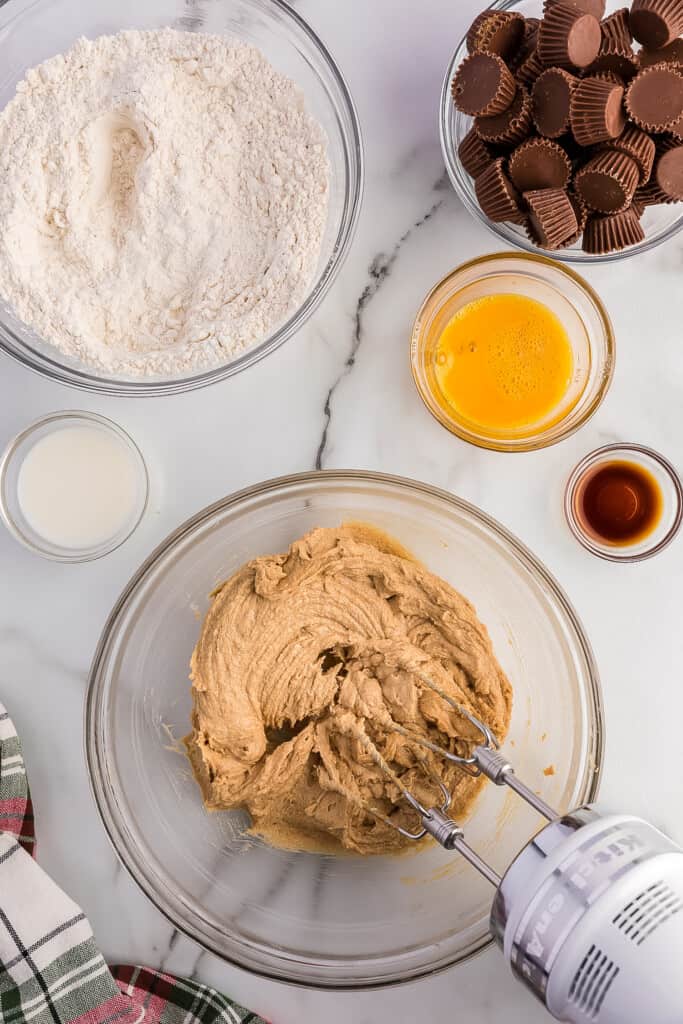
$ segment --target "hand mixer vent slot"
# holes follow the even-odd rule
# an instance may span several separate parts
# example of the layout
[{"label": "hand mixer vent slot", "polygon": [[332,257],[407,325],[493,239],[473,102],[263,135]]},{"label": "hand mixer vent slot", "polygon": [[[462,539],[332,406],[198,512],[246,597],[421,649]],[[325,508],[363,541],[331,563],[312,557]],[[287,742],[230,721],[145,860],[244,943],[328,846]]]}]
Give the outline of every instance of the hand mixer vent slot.
[{"label": "hand mixer vent slot", "polygon": [[641,945],[664,922],[683,909],[683,895],[674,891],[666,882],[660,880],[644,890],[629,903],[613,918],[613,922],[622,933],[637,945]]},{"label": "hand mixer vent slot", "polygon": [[620,969],[599,947],[592,945],[579,966],[572,981],[569,992],[569,1001],[575,1005],[582,1013],[585,1020],[597,1021],[605,998]]}]

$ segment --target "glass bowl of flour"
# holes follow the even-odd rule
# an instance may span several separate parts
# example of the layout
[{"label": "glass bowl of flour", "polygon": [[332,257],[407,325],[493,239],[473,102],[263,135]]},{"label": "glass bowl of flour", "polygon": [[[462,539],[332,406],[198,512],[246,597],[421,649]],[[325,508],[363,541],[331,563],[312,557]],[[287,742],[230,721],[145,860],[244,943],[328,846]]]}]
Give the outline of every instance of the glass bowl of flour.
[{"label": "glass bowl of flour", "polygon": [[106,394],[140,395],[171,394],[204,386],[245,369],[275,350],[302,326],[330,288],[348,250],[359,213],[363,183],[363,159],[358,117],[343,77],[322,42],[296,12],[279,0],[148,0],[143,4],[133,0],[9,0],[0,10],[0,347],[21,363],[59,382]]}]

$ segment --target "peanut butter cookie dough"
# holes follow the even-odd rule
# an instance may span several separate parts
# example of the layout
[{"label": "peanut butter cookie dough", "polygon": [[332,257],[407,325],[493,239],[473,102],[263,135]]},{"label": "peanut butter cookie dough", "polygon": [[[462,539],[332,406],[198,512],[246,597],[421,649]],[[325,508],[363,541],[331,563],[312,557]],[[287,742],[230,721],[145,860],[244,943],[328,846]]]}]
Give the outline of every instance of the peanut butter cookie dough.
[{"label": "peanut butter cookie dough", "polygon": [[335,529],[317,528],[292,544],[287,553],[253,559],[216,589],[190,664],[193,698],[192,733],[184,740],[207,810],[246,808],[252,817],[252,830],[275,845],[294,848],[378,854],[397,852],[411,843],[383,821],[382,816],[414,830],[416,821],[393,781],[378,768],[377,750],[399,778],[428,806],[441,799],[433,777],[438,772],[453,793],[453,815],[462,818],[482,783],[390,729],[396,723],[458,753],[467,753],[476,731],[420,680],[422,673],[489,724],[500,739],[508,732],[513,691],[494,655],[489,635],[467,600],[408,554],[398,543],[368,525],[350,524]]}]

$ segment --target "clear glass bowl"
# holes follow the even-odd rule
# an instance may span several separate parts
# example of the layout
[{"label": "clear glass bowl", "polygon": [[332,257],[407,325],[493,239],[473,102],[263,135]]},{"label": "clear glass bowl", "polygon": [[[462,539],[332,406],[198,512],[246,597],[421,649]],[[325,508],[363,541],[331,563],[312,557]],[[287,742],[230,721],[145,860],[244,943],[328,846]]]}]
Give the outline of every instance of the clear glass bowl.
[{"label": "clear glass bowl", "polygon": [[144,396],[177,393],[205,386],[244,370],[277,349],[303,325],[330,288],[348,252],[360,210],[363,187],[363,156],[358,116],[343,77],[328,50],[304,20],[282,0],[223,0],[219,3],[201,4],[191,0],[34,0],[11,0],[0,7],[0,109],[4,108],[27,69],[70,47],[79,36],[94,37],[133,28],[150,30],[164,27],[231,35],[257,46],[277,69],[295,81],[303,91],[309,111],[326,131],[331,172],[328,217],[316,275],[307,298],[296,312],[263,341],[234,360],[210,370],[172,379],[107,376],[63,355],[20,321],[0,295],[0,347],[24,365],[60,382],[103,394]]},{"label": "clear glass bowl", "polygon": [[[395,983],[459,962],[487,945],[492,889],[460,857],[433,846],[401,858],[334,857],[277,850],[246,834],[247,817],[240,812],[207,813],[177,740],[188,732],[191,706],[188,664],[213,587],[251,557],[282,550],[311,527],[363,519],[391,533],[434,570],[473,600],[516,691],[512,722],[505,748],[523,778],[561,811],[595,798],[601,767],[604,735],[600,687],[591,649],[575,614],[558,585],[530,552],[487,515],[445,492],[401,478],[351,471],[303,474],[260,484],[216,503],[185,523],[152,554],[124,591],[105,628],[92,665],[86,705],[86,755],[95,798],[107,832],[124,865],[152,901],[183,932],[219,956],[260,974],[310,986],[348,988]],[[513,793],[488,785],[467,822],[467,839],[501,872],[542,822]]]},{"label": "clear glass bowl", "polygon": [[[615,364],[615,341],[609,316],[597,294],[575,271],[539,254],[530,255],[511,252],[488,255],[471,260],[455,269],[431,290],[417,315],[411,337],[411,366],[417,388],[426,406],[440,423],[460,438],[480,447],[507,452],[531,451],[546,447],[565,439],[586,423],[599,407],[611,383]],[[552,310],[564,326],[572,348],[574,368],[571,382],[561,404],[543,421],[531,427],[486,434],[480,426],[461,417],[441,392],[436,373],[436,352],[439,336],[458,309],[475,299],[495,293],[516,293],[537,300]]]},{"label": "clear glass bowl", "polygon": [[[149,487],[147,468],[141,452],[131,437],[118,424],[98,414],[82,411],[59,411],[38,419],[23,430],[8,444],[0,459],[0,517],[14,537],[31,551],[53,561],[66,562],[86,562],[99,558],[117,549],[133,532],[139,524],[147,506]],[[19,496],[19,478],[23,462],[31,449],[41,438],[60,430],[80,427],[94,428],[114,437],[126,451],[135,478],[135,500],[131,506],[129,515],[116,533],[95,545],[76,547],[65,547],[52,542],[36,531],[23,511]]]},{"label": "clear glass bowl", "polygon": [[[505,242],[534,253],[547,251],[531,243],[523,227],[507,223],[493,223],[484,214],[478,204],[474,188],[474,181],[463,168],[458,156],[458,146],[472,125],[472,118],[456,110],[450,95],[450,85],[457,69],[467,53],[466,41],[463,37],[446,71],[441,93],[439,119],[442,150],[448,175],[456,192],[468,211],[494,234]],[[608,263],[622,260],[650,250],[675,236],[683,226],[683,207],[679,204],[647,207],[642,220],[645,236],[642,242],[621,251],[602,255],[589,254],[582,250],[580,240],[567,248],[551,251],[552,257],[557,260],[576,263]],[[495,0],[489,6],[493,9],[518,11],[527,17],[542,17],[542,0]],[[620,0],[607,0],[606,15],[624,6]]]},{"label": "clear glass bowl", "polygon": [[[670,544],[679,531],[683,520],[683,486],[676,470],[666,458],[654,450],[640,445],[620,443],[601,447],[588,454],[574,469],[567,483],[564,504],[567,522],[576,539],[591,553],[609,561],[620,562],[637,562],[657,554]],[[634,543],[621,545],[609,544],[594,536],[584,528],[579,511],[578,504],[583,488],[600,466],[619,461],[630,463],[643,468],[653,477],[660,489],[662,500],[661,516],[651,532]]]}]

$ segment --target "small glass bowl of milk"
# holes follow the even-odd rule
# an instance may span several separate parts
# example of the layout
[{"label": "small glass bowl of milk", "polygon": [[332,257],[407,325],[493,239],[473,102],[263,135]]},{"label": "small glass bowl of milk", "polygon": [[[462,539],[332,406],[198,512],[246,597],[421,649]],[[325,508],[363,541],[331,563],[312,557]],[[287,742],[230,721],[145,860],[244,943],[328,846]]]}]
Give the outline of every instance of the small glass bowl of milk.
[{"label": "small glass bowl of milk", "polygon": [[28,426],[10,442],[0,460],[0,514],[11,533],[29,549],[50,559],[66,562],[90,561],[111,552],[124,542],[138,525],[147,505],[149,482],[144,459],[131,437],[115,423],[94,413],[62,410],[46,416]]}]

